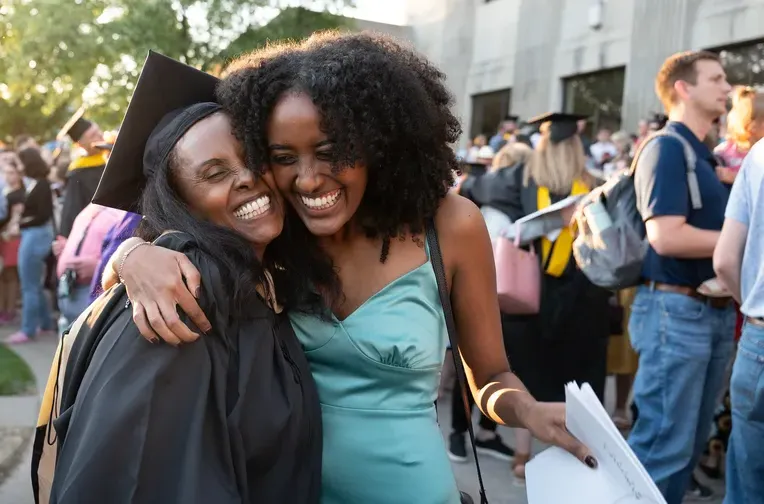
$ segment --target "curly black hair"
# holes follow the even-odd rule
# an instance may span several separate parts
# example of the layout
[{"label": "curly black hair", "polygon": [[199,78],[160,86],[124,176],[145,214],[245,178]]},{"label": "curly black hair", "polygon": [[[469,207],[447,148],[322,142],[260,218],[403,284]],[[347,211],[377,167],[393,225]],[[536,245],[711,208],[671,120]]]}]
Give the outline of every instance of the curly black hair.
[{"label": "curly black hair", "polygon": [[313,36],[300,44],[290,43],[270,47],[242,57],[230,66],[226,77],[218,89],[218,100],[231,114],[235,133],[245,145],[248,164],[255,167],[268,165],[267,121],[277,102],[287,93],[298,92],[309,96],[321,114],[321,127],[334,143],[335,167],[340,170],[360,162],[368,168],[367,187],[356,217],[368,237],[383,239],[381,261],[385,260],[391,239],[409,233],[423,233],[425,223],[435,215],[440,202],[453,182],[453,173],[459,166],[451,146],[461,134],[460,123],[451,111],[453,100],[445,84],[445,75],[418,53],[388,36],[368,33],[345,34],[325,32]]}]

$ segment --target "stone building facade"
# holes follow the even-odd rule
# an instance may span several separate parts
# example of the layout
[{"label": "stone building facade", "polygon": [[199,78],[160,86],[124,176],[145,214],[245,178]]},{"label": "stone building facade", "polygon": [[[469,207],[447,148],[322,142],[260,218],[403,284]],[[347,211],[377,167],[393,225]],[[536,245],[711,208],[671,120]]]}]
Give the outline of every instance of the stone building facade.
[{"label": "stone building facade", "polygon": [[655,74],[665,58],[674,52],[690,49],[711,49],[719,51],[737,66],[738,81],[764,83],[763,63],[764,52],[764,0],[407,0],[407,27],[395,28],[395,35],[407,38],[446,72],[467,137],[494,128],[500,117],[509,111],[525,118],[550,110],[583,111],[594,116],[594,122],[634,131],[639,119],[660,108],[653,87]]}]

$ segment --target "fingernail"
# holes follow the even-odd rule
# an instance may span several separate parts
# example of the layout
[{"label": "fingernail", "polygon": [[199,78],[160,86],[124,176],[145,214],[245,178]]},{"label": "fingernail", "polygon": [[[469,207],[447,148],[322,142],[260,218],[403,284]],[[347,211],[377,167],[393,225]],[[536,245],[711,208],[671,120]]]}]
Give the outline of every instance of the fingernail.
[{"label": "fingernail", "polygon": [[597,469],[598,464],[596,460],[593,456],[590,455],[586,456],[585,461],[586,465],[593,469]]},{"label": "fingernail", "polygon": [[201,286],[198,286],[195,291],[194,295],[197,300],[200,296],[201,292]]},{"label": "fingernail", "polygon": [[158,337],[154,337],[149,340],[150,343],[155,344],[159,342],[159,338]]},{"label": "fingernail", "polygon": [[205,335],[210,332],[212,328],[211,326],[207,326],[203,331],[205,334]]}]

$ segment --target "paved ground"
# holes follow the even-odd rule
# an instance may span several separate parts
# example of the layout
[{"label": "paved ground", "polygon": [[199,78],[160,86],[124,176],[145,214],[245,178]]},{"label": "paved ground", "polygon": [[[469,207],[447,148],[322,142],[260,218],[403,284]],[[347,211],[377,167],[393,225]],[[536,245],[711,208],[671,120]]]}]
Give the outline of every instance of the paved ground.
[{"label": "paved ground", "polygon": [[[25,359],[32,369],[37,381],[38,395],[17,397],[0,397],[0,427],[22,427],[30,430],[35,426],[39,410],[40,399],[50,368],[51,363],[56,349],[56,339],[46,338],[37,342],[18,346],[13,349]],[[31,438],[19,461],[19,463],[0,487],[0,504],[33,504],[31,489],[29,463],[31,459]],[[4,339],[12,330],[0,330],[0,339]]]},{"label": "paved ground", "polygon": [[[490,504],[526,504],[525,488],[515,483],[508,463],[481,456],[481,464]],[[0,487],[0,504],[33,504],[30,485],[29,466],[31,455],[31,445],[27,446],[19,464],[10,476]],[[0,427],[14,426],[33,427],[36,423],[39,401],[38,396],[15,398],[0,398]],[[55,341],[49,339],[14,348],[32,367],[38,382],[38,390],[43,389],[55,350]],[[452,464],[460,489],[469,493],[474,497],[478,498],[478,487],[475,469],[471,459],[465,464]],[[444,399],[439,403],[440,423],[446,437],[450,424],[450,404]],[[500,426],[499,432],[510,445],[515,441],[511,430]],[[612,383],[609,392],[606,404],[613,405]],[[709,502],[717,504],[721,503],[721,497]],[[719,496],[722,489],[718,485],[714,486]],[[0,339],[9,331],[0,330]]]},{"label": "paved ground", "polygon": [[[510,468],[510,463],[480,455],[480,461],[489,502],[493,504],[527,504],[525,488],[516,483]],[[468,462],[460,464],[452,463],[460,490],[468,492],[478,502],[479,497],[477,476],[471,453]],[[439,406],[439,420],[444,436],[448,437],[450,422],[450,402],[441,399]],[[703,477],[702,481],[713,489],[716,495],[714,499],[705,502],[711,504],[721,504],[724,490],[722,482],[707,481]],[[606,404],[611,412],[614,404],[614,381],[609,379],[606,396]],[[514,437],[512,429],[500,426],[497,431],[511,447],[514,443]],[[533,450],[537,452],[545,447],[540,443],[536,443]],[[688,503],[697,502],[689,498],[684,501]],[[475,426],[478,418],[476,413],[475,418]]]}]

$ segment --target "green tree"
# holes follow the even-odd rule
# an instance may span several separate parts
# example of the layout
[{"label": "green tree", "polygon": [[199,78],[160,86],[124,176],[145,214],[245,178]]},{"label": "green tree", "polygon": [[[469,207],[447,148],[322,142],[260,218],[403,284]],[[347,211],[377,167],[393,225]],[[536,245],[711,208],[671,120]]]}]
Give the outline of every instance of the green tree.
[{"label": "green tree", "polygon": [[315,30],[347,26],[349,21],[345,17],[329,14],[352,4],[353,0],[300,0],[309,7],[324,7],[324,12],[309,11],[301,5],[279,9],[282,0],[7,0],[0,5],[0,137],[28,133],[47,139],[54,135],[70,114],[84,102],[88,109],[87,116],[108,129],[119,126],[144,58],[150,48],[196,67],[208,70],[219,68],[227,59],[247,50],[252,50],[269,40],[304,37]]}]

